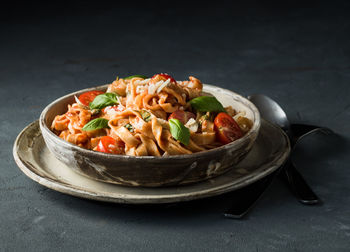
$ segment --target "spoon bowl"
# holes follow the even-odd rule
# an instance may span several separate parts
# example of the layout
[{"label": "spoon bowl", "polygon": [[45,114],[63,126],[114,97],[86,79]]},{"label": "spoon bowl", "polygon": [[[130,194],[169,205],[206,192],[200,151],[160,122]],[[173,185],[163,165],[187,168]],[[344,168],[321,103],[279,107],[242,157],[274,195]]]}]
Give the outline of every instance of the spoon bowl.
[{"label": "spoon bowl", "polygon": [[255,94],[255,95],[248,96],[248,99],[254,103],[259,110],[260,113],[263,118],[277,125],[286,131],[290,131],[290,124],[286,114],[283,109],[279,106],[279,104],[270,98],[264,95],[259,94]]}]

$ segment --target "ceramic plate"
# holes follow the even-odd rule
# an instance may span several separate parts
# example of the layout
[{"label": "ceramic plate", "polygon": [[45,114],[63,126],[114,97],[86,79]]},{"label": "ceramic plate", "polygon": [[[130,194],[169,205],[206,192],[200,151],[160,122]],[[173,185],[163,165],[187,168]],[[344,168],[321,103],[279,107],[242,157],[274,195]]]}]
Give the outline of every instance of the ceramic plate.
[{"label": "ceramic plate", "polygon": [[290,146],[288,138],[281,129],[263,120],[262,121],[260,132],[258,137],[252,149],[242,162],[234,169],[220,176],[201,182],[189,185],[155,188],[130,187],[110,184],[93,180],[74,172],[68,167],[56,159],[46,146],[42,137],[38,121],[36,121],[27,126],[18,136],[14,144],[13,152],[15,160],[19,167],[28,177],[42,185],[57,191],[79,197],[102,201],[121,203],[143,204],[154,203],[167,203],[185,201],[213,196],[238,189],[254,182],[266,176],[274,171],[283,164],[290,152]]}]

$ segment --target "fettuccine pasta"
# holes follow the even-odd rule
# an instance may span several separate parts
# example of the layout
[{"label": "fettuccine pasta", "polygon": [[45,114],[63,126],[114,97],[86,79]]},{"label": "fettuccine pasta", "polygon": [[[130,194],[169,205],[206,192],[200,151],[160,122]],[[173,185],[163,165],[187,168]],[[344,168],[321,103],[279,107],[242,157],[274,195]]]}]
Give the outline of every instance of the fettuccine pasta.
[{"label": "fettuccine pasta", "polygon": [[152,78],[136,75],[122,79],[118,78],[109,85],[106,92],[98,91],[87,92],[76,98],[76,102],[69,105],[66,114],[55,116],[50,129],[61,138],[71,143],[84,148],[107,153],[137,156],[159,156],[187,154],[208,150],[236,140],[248,132],[252,126],[252,122],[245,116],[244,112],[238,112],[231,107],[224,108],[214,97],[202,96],[202,83],[197,78],[190,76],[188,81],[177,81],[167,74],[156,74]]}]

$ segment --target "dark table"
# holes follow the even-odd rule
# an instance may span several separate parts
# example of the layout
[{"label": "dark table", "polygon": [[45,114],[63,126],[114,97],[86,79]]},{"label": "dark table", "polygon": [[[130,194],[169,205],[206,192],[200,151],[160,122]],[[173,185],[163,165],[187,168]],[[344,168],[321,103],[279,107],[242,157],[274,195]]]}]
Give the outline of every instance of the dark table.
[{"label": "dark table", "polygon": [[[185,2],[162,4],[144,3],[140,5],[108,3],[98,5],[82,2],[68,5],[60,4],[33,6],[29,4],[17,6],[13,5],[1,9],[0,38],[0,81],[1,113],[0,134],[1,143],[0,186],[0,251],[131,251],[135,250],[156,251],[350,251],[350,157],[349,153],[350,121],[350,6],[348,2],[326,2],[312,1],[307,3],[270,1],[257,1],[235,4],[207,5],[203,4],[190,6]],[[76,90],[110,82],[117,76],[136,74],[150,75],[158,72],[168,72],[180,80],[193,74],[204,82],[228,88],[244,95],[263,93],[278,101],[286,111],[291,121],[326,126],[337,132],[337,136],[312,136],[299,147],[293,158],[302,174],[323,201],[323,205],[309,206],[300,204],[281,181],[277,179],[249,215],[242,220],[225,219],[222,214],[234,200],[229,194],[193,202],[160,206],[134,206],[102,203],[76,198],[45,188],[26,177],[17,167],[12,156],[12,146],[16,136],[25,126],[38,118],[42,109],[54,99]]]}]

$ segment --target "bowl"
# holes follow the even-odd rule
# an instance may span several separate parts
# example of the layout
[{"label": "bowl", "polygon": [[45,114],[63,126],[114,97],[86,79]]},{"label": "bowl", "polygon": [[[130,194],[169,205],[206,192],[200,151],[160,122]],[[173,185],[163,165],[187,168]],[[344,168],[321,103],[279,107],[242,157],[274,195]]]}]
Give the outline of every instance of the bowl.
[{"label": "bowl", "polygon": [[95,180],[116,184],[131,186],[156,187],[178,185],[183,185],[206,180],[224,173],[232,169],[242,160],[251,149],[258,135],[261,122],[259,113],[256,107],[248,100],[240,95],[229,90],[210,85],[203,84],[203,92],[213,94],[225,107],[230,105],[238,111],[245,111],[247,116],[253,123],[252,128],[241,138],[228,144],[209,150],[192,154],[160,157],[150,156],[133,156],[110,154],[85,149],[61,139],[50,130],[51,123],[56,115],[62,114],[67,111],[67,105],[74,103],[74,96],[92,90],[100,90],[105,91],[108,85],[98,86],[98,87],[81,90],[62,97],[54,101],[45,108],[41,113],[39,122],[41,131],[45,142],[48,148],[58,160],[64,163],[76,172]]}]

